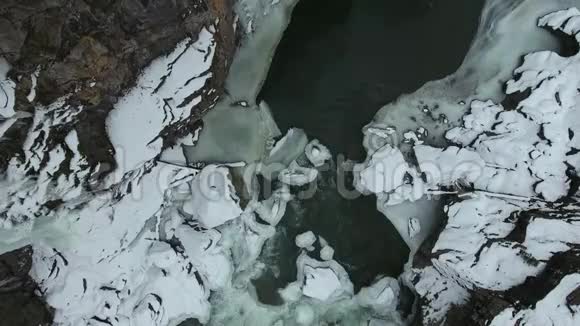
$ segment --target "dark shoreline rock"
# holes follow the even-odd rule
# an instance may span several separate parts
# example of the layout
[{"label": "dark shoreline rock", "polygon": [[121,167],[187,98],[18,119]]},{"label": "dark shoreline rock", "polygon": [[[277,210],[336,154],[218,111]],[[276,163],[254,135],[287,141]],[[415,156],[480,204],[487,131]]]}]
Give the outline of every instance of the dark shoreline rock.
[{"label": "dark shoreline rock", "polygon": [[[132,0],[109,1],[77,0],[73,1],[57,0],[35,0],[23,5],[17,0],[7,0],[0,3],[0,23],[9,24],[13,27],[0,35],[0,51],[13,67],[9,75],[16,84],[16,110],[33,113],[35,104],[47,105],[64,96],[70,95],[66,102],[71,106],[82,107],[82,111],[76,120],[64,126],[58,131],[48,135],[54,145],[62,144],[64,136],[74,129],[78,132],[82,154],[86,156],[91,167],[104,163],[114,169],[113,147],[107,138],[104,121],[117,99],[133,86],[141,70],[154,59],[171,51],[178,42],[188,37],[195,39],[202,28],[218,21],[216,36],[217,45],[216,56],[211,69],[213,75],[205,89],[216,89],[212,96],[205,96],[188,123],[163,131],[163,136],[169,146],[175,137],[188,132],[192,124],[203,116],[215,103],[223,91],[224,83],[235,48],[234,20],[231,0],[185,0],[162,2]],[[10,159],[20,154],[24,137],[31,125],[31,118],[25,118],[16,123],[0,141],[0,172],[4,171]],[[39,68],[37,95],[32,104],[26,100],[32,86],[31,75]]]},{"label": "dark shoreline rock", "polygon": [[46,305],[41,298],[37,296],[37,287],[35,283],[28,274],[32,263],[31,258],[32,250],[29,246],[24,248],[0,255],[0,317],[0,325],[13,326],[47,326],[51,324],[53,316],[53,312],[51,308]]}]

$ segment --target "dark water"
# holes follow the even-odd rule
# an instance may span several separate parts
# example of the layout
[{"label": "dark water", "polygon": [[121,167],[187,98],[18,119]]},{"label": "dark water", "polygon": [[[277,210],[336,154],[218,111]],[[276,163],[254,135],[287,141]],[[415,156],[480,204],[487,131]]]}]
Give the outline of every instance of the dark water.
[{"label": "dark water", "polygon": [[[483,0],[302,0],[295,9],[292,22],[279,47],[260,97],[268,102],[281,129],[293,127],[303,128],[311,138],[317,138],[329,147],[335,155],[341,153],[354,160],[364,160],[361,130],[373,117],[380,107],[404,93],[411,93],[428,81],[444,77],[457,69],[466,53],[477,26]],[[274,242],[277,254],[263,258],[280,271],[280,275],[268,274],[256,282],[261,300],[270,303],[278,302],[274,289],[296,279],[294,261],[298,253],[293,245],[294,235],[309,229],[325,237],[336,250],[335,258],[347,269],[356,288],[367,285],[379,274],[398,276],[408,256],[408,249],[386,218],[376,211],[375,198],[369,197],[352,200],[343,199],[337,192],[331,175],[326,175],[320,182],[321,191],[312,199],[293,203],[283,220],[283,234]]]}]

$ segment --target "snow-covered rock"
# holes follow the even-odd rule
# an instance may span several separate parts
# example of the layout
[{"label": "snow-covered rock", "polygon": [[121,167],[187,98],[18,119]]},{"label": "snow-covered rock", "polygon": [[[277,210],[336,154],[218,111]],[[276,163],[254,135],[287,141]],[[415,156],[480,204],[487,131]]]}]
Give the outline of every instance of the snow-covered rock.
[{"label": "snow-covered rock", "polygon": [[565,276],[558,285],[532,308],[518,311],[513,308],[509,308],[503,311],[492,320],[490,325],[494,326],[525,325],[577,325],[580,321],[580,308],[578,302],[578,292],[580,288],[580,274],[576,273]]},{"label": "snow-covered rock", "polygon": [[[116,157],[116,162],[122,162],[124,168],[130,170],[143,163],[156,157],[160,152],[163,146],[163,140],[160,136],[168,126],[186,121],[192,115],[192,109],[202,101],[202,90],[206,82],[212,75],[210,69],[215,53],[216,43],[214,39],[215,27],[209,27],[202,30],[194,43],[191,39],[182,40],[169,55],[157,59],[146,69],[142,73],[135,87],[117,103],[116,108],[112,111],[107,120],[107,130],[112,143],[115,147]],[[130,124],[144,126],[139,132],[125,126]],[[200,76],[196,78],[191,76]]]},{"label": "snow-covered rock", "polygon": [[[579,311],[570,303],[571,295],[578,287],[575,265],[568,266],[558,263],[560,259],[575,261],[580,242],[578,213],[580,206],[571,184],[578,176],[577,161],[574,156],[578,147],[580,105],[577,101],[580,87],[580,53],[565,58],[550,50],[526,55],[521,66],[515,70],[515,77],[507,83],[506,93],[518,101],[505,101],[509,107],[489,101],[474,101],[460,126],[451,129],[445,136],[457,146],[444,149],[423,145],[414,148],[420,171],[426,170],[421,164],[429,160],[447,162],[439,167],[434,177],[426,176],[430,190],[435,185],[448,189],[448,201],[443,210],[444,226],[433,242],[419,251],[405,277],[421,298],[421,313],[424,324],[436,324],[448,318],[447,314],[466,314],[463,318],[470,320],[485,318],[493,325],[543,325],[548,323],[571,325],[577,323]],[[546,15],[539,24],[555,29],[575,38],[580,30],[580,10],[573,8]],[[493,303],[493,309],[471,315],[480,303]],[[527,293],[546,291],[545,296],[536,300]],[[461,165],[461,161],[469,161],[470,165]],[[500,315],[488,315],[494,311]]]},{"label": "snow-covered rock", "polygon": [[384,277],[378,280],[368,287],[362,288],[356,296],[357,300],[360,302],[361,306],[370,308],[378,315],[388,315],[397,309],[399,303],[400,291],[400,287],[398,281],[392,278]]},{"label": "snow-covered rock", "polygon": [[349,278],[347,273],[342,266],[335,261],[321,262],[309,257],[304,253],[299,256],[297,261],[298,271],[298,279],[302,286],[302,293],[306,296],[326,302],[330,302],[338,300],[345,297],[349,297],[353,295],[353,286]]}]

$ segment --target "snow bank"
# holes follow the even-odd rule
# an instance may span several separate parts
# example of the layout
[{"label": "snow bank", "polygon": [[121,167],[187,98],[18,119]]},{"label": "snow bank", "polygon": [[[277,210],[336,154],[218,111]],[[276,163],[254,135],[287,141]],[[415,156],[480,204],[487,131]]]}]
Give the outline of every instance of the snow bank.
[{"label": "snow bank", "polygon": [[230,179],[229,171],[224,167],[209,165],[204,168],[193,182],[192,187],[194,194],[191,204],[183,208],[187,213],[191,214],[193,218],[199,221],[202,226],[208,229],[212,229],[240,216],[242,211],[239,205],[239,200],[236,194]]},{"label": "snow bank", "polygon": [[[185,122],[190,118],[192,109],[201,102],[204,94],[203,88],[206,82],[212,75],[210,69],[215,52],[216,42],[213,37],[214,27],[203,28],[198,36],[197,40],[187,39],[180,42],[172,52],[166,56],[155,59],[142,73],[133,89],[116,104],[115,108],[109,115],[107,119],[107,129],[111,142],[115,148],[115,159],[125,171],[129,171],[154,158],[159,154],[163,146],[163,131],[170,126]],[[131,126],[140,126],[140,129],[131,128]]]},{"label": "snow bank", "polygon": [[[0,57],[0,118],[8,118],[12,117],[15,113],[14,109],[15,99],[15,83],[8,78],[7,75],[11,68],[8,62],[4,58]],[[0,136],[2,135],[0,132]]]}]

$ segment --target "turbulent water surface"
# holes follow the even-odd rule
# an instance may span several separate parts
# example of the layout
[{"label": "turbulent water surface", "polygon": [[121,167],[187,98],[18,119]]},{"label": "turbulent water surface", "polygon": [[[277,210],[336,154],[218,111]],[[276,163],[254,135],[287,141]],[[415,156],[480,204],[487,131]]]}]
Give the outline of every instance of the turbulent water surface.
[{"label": "turbulent water surface", "polygon": [[[303,128],[311,138],[316,138],[328,146],[335,156],[342,155],[348,159],[360,160],[364,158],[361,129],[382,106],[404,93],[412,92],[427,81],[441,78],[457,69],[468,49],[472,37],[476,30],[483,1],[442,0],[438,1],[413,0],[397,1],[370,0],[362,1],[344,1],[319,0],[300,2],[293,13],[292,21],[279,47],[260,97],[269,103],[279,126],[283,130],[293,127]],[[369,284],[379,274],[398,277],[408,256],[408,249],[387,219],[377,211],[374,197],[362,197],[355,200],[343,199],[337,191],[335,174],[328,172],[318,181],[320,191],[312,199],[292,201],[282,223],[283,229],[277,237],[271,240],[262,258],[271,267],[268,273],[255,282],[262,301],[270,303],[280,302],[275,290],[296,278],[295,258],[298,252],[294,245],[294,235],[309,230],[324,237],[336,251],[336,259],[347,269],[356,289]]]}]

